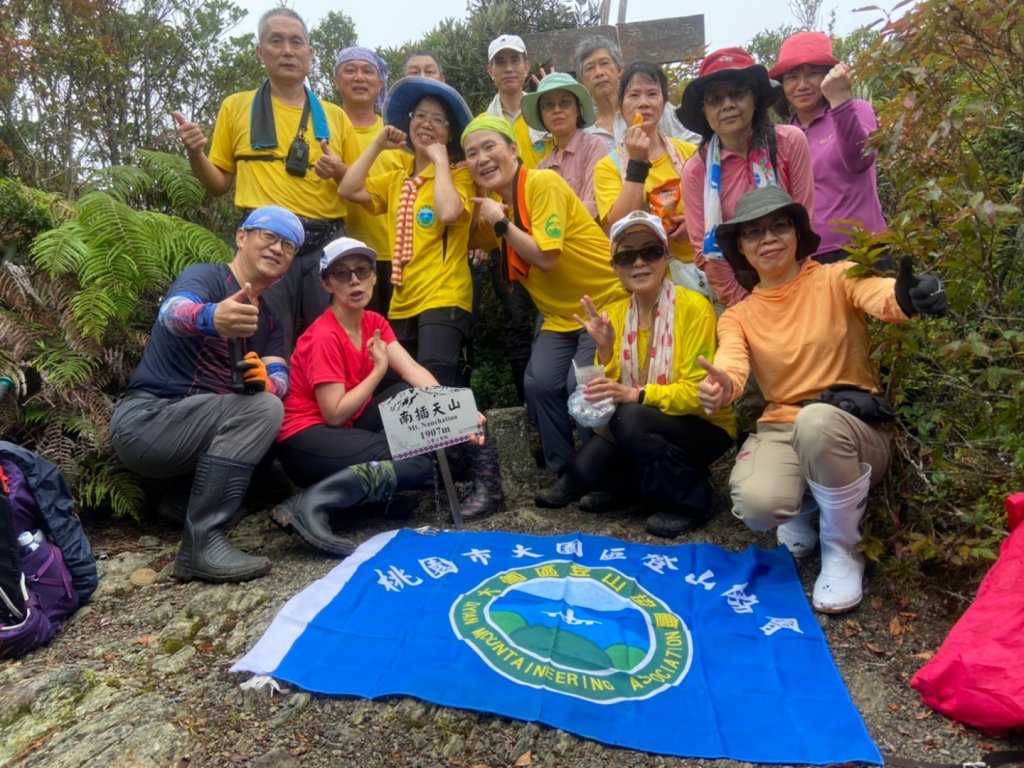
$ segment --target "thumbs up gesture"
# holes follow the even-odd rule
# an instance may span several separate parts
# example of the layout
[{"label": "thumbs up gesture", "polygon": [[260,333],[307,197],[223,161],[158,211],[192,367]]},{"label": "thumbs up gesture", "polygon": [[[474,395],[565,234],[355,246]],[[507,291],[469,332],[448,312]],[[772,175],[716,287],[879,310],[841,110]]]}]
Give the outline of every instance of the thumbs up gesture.
[{"label": "thumbs up gesture", "polygon": [[706,414],[712,416],[732,401],[733,397],[733,388],[732,381],[724,370],[713,365],[704,356],[698,356],[697,362],[708,374],[698,385],[698,400]]},{"label": "thumbs up gesture", "polygon": [[945,315],[948,309],[946,293],[937,277],[931,275],[915,276],[913,272],[913,260],[911,256],[904,256],[900,261],[898,274],[894,286],[896,299],[901,309],[907,317],[912,317],[919,313],[936,316]]},{"label": "thumbs up gesture", "polygon": [[248,338],[256,332],[258,325],[259,308],[251,303],[252,293],[251,284],[247,282],[241,290],[217,303],[214,312],[214,326],[218,334],[222,337],[229,337]]},{"label": "thumbs up gesture", "polygon": [[207,139],[198,124],[187,120],[180,111],[172,111],[171,114],[176,124],[176,133],[185,145],[187,151],[190,155],[202,152],[207,142]]},{"label": "thumbs up gesture", "polygon": [[319,143],[321,154],[314,165],[314,171],[321,179],[340,181],[343,177],[347,168],[340,158],[333,153],[327,139],[321,139]]}]

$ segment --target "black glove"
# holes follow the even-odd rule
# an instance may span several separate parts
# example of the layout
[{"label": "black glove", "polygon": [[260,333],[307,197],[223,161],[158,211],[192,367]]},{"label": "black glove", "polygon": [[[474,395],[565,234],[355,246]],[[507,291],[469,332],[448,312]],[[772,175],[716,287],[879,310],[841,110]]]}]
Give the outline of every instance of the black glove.
[{"label": "black glove", "polygon": [[913,273],[913,258],[905,255],[900,261],[898,274],[895,283],[895,297],[902,311],[910,318],[920,313],[928,315],[941,316],[946,314],[948,307],[946,293],[937,277],[929,275],[915,277]]}]

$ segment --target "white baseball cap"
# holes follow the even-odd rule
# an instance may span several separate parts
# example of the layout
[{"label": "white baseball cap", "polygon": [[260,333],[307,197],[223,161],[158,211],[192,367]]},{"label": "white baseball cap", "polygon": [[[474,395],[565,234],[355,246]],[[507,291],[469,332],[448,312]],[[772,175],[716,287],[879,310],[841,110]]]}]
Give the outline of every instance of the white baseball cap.
[{"label": "white baseball cap", "polygon": [[488,62],[491,62],[499,52],[506,49],[516,51],[524,55],[527,53],[525,44],[521,37],[514,35],[510,35],[504,34],[491,41],[488,47]]},{"label": "white baseball cap", "polygon": [[662,220],[657,216],[641,210],[634,210],[614,223],[611,228],[609,238],[613,245],[629,230],[639,227],[645,228],[657,235],[664,246],[668,247],[668,238]]}]

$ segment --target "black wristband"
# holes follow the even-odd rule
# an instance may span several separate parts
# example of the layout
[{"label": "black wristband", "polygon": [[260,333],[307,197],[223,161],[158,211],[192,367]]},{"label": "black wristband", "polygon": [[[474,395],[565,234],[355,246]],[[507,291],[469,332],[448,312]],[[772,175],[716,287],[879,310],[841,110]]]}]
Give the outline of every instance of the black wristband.
[{"label": "black wristband", "polygon": [[510,225],[510,220],[506,217],[497,221],[492,225],[496,236],[503,238],[506,234]]},{"label": "black wristband", "polygon": [[627,164],[626,169],[625,180],[631,182],[645,183],[651,167],[651,163],[634,159],[630,159]]},{"label": "black wristband", "polygon": [[645,388],[640,386],[638,395],[637,404],[643,405],[645,400]]}]

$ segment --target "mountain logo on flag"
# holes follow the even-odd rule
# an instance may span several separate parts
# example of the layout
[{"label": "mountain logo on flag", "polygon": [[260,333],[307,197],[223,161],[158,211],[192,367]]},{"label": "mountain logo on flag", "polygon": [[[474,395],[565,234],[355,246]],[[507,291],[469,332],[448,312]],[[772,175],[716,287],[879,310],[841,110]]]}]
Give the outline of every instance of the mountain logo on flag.
[{"label": "mountain logo on flag", "polygon": [[694,647],[688,626],[664,602],[621,571],[608,567],[585,567],[571,561],[555,560],[506,570],[493,575],[453,601],[449,619],[456,635],[470,646],[493,671],[514,682],[604,704],[650,698],[680,683],[689,671]]}]

